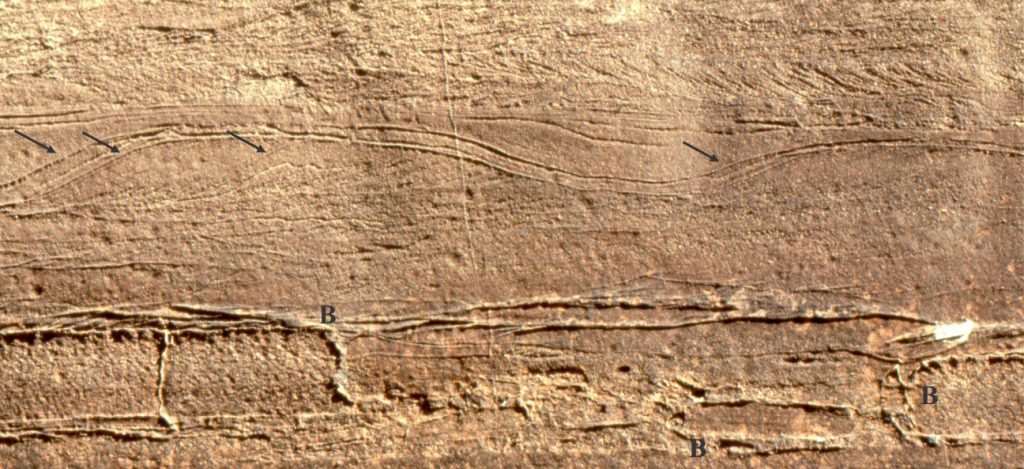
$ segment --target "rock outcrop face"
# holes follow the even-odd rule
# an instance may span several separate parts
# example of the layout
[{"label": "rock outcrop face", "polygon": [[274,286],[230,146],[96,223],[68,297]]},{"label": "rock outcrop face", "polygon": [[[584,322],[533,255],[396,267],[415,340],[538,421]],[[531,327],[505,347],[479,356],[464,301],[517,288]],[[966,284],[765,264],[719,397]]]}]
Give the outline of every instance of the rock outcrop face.
[{"label": "rock outcrop face", "polygon": [[0,467],[277,465],[665,467],[687,465],[794,467],[955,465],[998,467],[1018,464],[1024,430],[1024,7],[1018,2],[772,2],[607,0],[531,2],[431,1],[0,2]]}]

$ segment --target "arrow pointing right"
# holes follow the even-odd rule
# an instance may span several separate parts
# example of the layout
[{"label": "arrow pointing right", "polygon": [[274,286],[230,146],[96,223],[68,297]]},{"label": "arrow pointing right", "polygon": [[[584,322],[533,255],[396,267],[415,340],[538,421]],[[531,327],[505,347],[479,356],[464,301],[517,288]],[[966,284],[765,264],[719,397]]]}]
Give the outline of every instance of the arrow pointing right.
[{"label": "arrow pointing right", "polygon": [[100,144],[105,146],[110,149],[112,153],[119,153],[119,149],[115,146],[110,145],[107,143],[83,131],[82,134],[88,138]]},{"label": "arrow pointing right", "polygon": [[260,153],[264,153],[266,151],[262,145],[258,145],[254,144],[243,138],[231,131],[227,131],[228,134],[237,139],[256,149],[256,152]]},{"label": "arrow pointing right", "polygon": [[47,150],[47,153],[56,153],[53,147],[49,145],[44,144],[24,134],[19,131],[15,130],[15,133],[22,137],[43,148]]},{"label": "arrow pointing right", "polygon": [[698,152],[707,157],[710,161],[714,162],[718,162],[719,160],[715,155],[707,153],[700,149],[684,141],[683,143],[690,148]]}]

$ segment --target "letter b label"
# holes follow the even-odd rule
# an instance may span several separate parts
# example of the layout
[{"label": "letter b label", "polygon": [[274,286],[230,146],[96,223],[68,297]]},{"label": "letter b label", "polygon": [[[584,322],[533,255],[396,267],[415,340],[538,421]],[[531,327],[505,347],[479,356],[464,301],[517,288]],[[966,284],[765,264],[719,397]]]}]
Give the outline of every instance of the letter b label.
[{"label": "letter b label", "polygon": [[696,458],[704,457],[707,453],[705,445],[705,441],[702,439],[690,439],[691,453],[691,457],[698,457]]},{"label": "letter b label", "polygon": [[334,315],[336,308],[332,306],[326,305],[321,305],[321,323],[324,324],[335,323],[337,318]]},{"label": "letter b label", "polygon": [[937,387],[928,385],[922,387],[923,397],[922,404],[933,404],[937,403],[938,399],[937,392]]}]

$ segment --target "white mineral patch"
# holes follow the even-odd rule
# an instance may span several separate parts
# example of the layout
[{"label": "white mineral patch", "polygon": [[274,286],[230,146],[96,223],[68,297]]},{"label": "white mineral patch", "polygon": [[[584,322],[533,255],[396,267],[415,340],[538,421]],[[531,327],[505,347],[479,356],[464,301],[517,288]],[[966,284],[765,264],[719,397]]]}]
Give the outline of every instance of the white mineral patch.
[{"label": "white mineral patch", "polygon": [[962,342],[968,339],[975,326],[974,322],[968,319],[957,323],[939,325],[935,327],[933,333],[933,338],[936,340],[942,340],[955,339]]}]

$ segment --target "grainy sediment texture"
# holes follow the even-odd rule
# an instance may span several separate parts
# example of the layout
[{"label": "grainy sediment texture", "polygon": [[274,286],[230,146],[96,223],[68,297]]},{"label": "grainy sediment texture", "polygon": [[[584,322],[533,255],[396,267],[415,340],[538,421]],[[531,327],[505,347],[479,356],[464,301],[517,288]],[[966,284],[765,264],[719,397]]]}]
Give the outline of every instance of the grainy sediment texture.
[{"label": "grainy sediment texture", "polygon": [[[42,1],[0,1],[0,466],[201,466],[343,464],[390,466],[889,466],[1018,464],[1024,440],[1024,10],[1020,1],[785,2],[593,0],[528,2]],[[692,460],[689,438],[705,438],[709,455]],[[228,129],[268,148],[263,155],[225,134]],[[924,384],[938,388],[937,405],[920,404]],[[14,134],[15,129],[55,147],[52,155]],[[323,304],[337,307],[337,323],[319,324]],[[116,154],[82,136],[84,130],[119,147]],[[683,140],[718,155],[716,164],[682,145]]]}]

